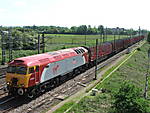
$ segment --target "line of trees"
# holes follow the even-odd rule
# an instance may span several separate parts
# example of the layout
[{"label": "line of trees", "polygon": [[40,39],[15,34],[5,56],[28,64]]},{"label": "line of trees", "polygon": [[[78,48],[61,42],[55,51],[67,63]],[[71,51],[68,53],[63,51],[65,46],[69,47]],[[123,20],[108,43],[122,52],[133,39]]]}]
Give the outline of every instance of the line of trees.
[{"label": "line of trees", "polygon": [[[138,33],[138,30],[128,29],[122,28],[116,27],[118,28],[107,28],[107,29],[102,25],[97,26],[99,27],[91,27],[91,25],[89,25],[73,26],[69,28],[67,27],[51,26],[38,26],[32,25],[34,26],[30,26],[16,27],[6,27],[0,26],[0,30],[5,30],[3,31],[7,30],[6,31],[11,28],[14,30],[19,31],[22,33],[27,33],[31,35],[35,35],[34,34],[39,32],[43,32],[43,31],[50,34],[76,34],[83,35],[88,34],[86,35],[102,34],[106,33],[110,35],[115,33],[117,36],[118,32],[120,35],[128,35],[132,33],[134,35]],[[145,32],[145,30],[141,30],[141,32]]]},{"label": "line of trees", "polygon": [[120,27],[114,28],[107,28],[107,29],[102,25],[97,26],[99,27],[91,27],[91,25],[89,25],[73,26],[70,28],[66,27],[52,26],[37,26],[33,25],[35,26],[25,26],[22,28],[28,31],[33,30],[38,32],[43,31],[47,32],[45,33],[54,34],[73,34],[86,35],[84,34],[91,35],[98,34],[102,33],[103,34],[107,32],[107,34],[111,34],[110,35],[115,33],[117,35],[119,31],[120,35],[126,35],[131,34],[131,31],[132,31],[133,36],[134,35],[137,34],[138,31],[132,29],[132,30],[131,29],[119,28]]},{"label": "line of trees", "polygon": [[[36,45],[38,41],[38,37],[37,39],[38,33],[44,32],[50,34],[70,34],[87,35],[94,35],[99,34],[103,35],[107,33],[109,35],[119,35],[117,34],[124,35],[128,35],[132,33],[132,35],[138,34],[138,31],[132,29],[118,28],[107,28],[107,29],[102,25],[97,26],[99,27],[92,27],[89,25],[83,25],[76,27],[78,26],[72,26],[71,28],[55,26],[37,26],[33,25],[33,26],[13,27],[6,27],[0,26],[0,31],[10,31],[11,28],[11,34],[13,38],[13,48],[15,49],[32,50],[37,48]],[[9,38],[7,37],[5,38],[6,45],[5,45],[7,50],[9,47]],[[145,32],[143,29],[141,32]]]}]

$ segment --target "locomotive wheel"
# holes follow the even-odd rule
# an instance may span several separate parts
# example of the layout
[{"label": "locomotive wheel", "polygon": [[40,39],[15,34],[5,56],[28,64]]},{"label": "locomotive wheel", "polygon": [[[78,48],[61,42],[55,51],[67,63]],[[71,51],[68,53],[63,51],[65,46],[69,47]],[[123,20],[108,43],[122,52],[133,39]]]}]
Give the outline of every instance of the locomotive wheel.
[{"label": "locomotive wheel", "polygon": [[40,87],[40,92],[44,93],[46,88],[46,87],[47,86],[43,85],[41,86]]},{"label": "locomotive wheel", "polygon": [[27,97],[31,99],[34,98],[35,94],[35,89],[34,89],[29,93],[28,92]]},{"label": "locomotive wheel", "polygon": [[19,88],[17,92],[21,97],[24,93],[24,90],[21,88]]},{"label": "locomotive wheel", "polygon": [[31,99],[34,97],[33,93],[29,93],[28,95],[27,93],[27,97]]},{"label": "locomotive wheel", "polygon": [[55,87],[59,86],[60,82],[60,77],[59,79],[58,77],[54,79],[54,87]]}]

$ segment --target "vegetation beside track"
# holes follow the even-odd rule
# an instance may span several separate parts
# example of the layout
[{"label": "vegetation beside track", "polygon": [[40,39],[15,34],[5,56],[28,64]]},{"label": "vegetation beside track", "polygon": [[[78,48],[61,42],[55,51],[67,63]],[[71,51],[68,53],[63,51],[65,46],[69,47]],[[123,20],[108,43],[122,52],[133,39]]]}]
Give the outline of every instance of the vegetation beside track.
[{"label": "vegetation beside track", "polygon": [[[129,81],[139,88],[142,89],[142,94],[144,93],[145,81],[145,75],[147,71],[148,61],[147,52],[150,47],[150,45],[148,44],[144,44],[140,49],[140,51],[138,51],[123,65],[115,72],[101,84],[96,85],[96,89],[101,90],[99,89],[104,89],[104,91],[103,93],[99,93],[95,96],[91,96],[89,95],[84,97],[79,103],[74,105],[67,113],[71,112],[78,113],[80,113],[96,112],[105,113],[110,112],[113,100],[112,96],[114,93],[114,92],[118,91],[120,87],[123,82],[128,80]],[[65,111],[72,106],[72,102],[70,102],[70,106],[69,107],[69,103],[64,104],[61,108],[55,111],[55,113],[60,113]],[[150,92],[148,88],[148,96],[150,99]],[[110,73],[111,68],[110,70],[108,70]],[[113,66],[112,68],[114,68]]]}]

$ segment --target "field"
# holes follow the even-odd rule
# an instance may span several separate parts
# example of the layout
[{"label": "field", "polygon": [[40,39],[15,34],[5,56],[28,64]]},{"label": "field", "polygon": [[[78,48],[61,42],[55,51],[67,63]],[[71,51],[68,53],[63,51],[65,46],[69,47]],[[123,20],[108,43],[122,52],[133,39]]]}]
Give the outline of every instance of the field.
[{"label": "field", "polygon": [[[107,41],[111,41],[114,40],[114,35],[106,35],[108,36],[103,38],[99,35],[85,35],[87,36],[83,35],[73,35],[57,34],[48,34],[44,36],[48,38],[45,39],[46,51],[53,51],[61,49],[74,47],[83,46],[95,46],[96,40],[97,38],[99,43],[99,44]],[[115,40],[123,38],[124,38],[128,37],[125,35],[121,35],[119,36],[115,36]]]},{"label": "field", "polygon": [[[95,45],[96,39],[99,39],[99,44],[106,41],[110,41],[116,39],[116,40],[120,38],[121,40],[121,38],[125,38],[128,36],[126,35],[122,35],[118,36],[116,35],[114,39],[114,35],[108,35],[103,38],[99,35],[77,35],[55,34],[45,34],[45,52],[52,51],[54,51],[67,48],[82,46],[91,46]],[[31,55],[39,53],[37,49],[35,50],[13,50],[13,59],[20,57],[28,56]],[[7,50],[6,53],[6,59],[7,63],[9,60],[8,55],[9,57],[8,53],[9,54]],[[1,53],[1,48],[0,50],[0,63],[2,58]],[[42,46],[41,49],[40,53],[42,53]],[[37,47],[38,47],[37,45],[36,49]]]},{"label": "field", "polygon": [[[70,35],[66,34],[68,35],[62,34],[46,34],[45,37],[48,37],[46,43],[49,44],[64,44],[68,45],[66,44],[71,45],[86,45],[88,46],[95,45],[95,40],[98,39],[99,39],[99,43],[105,41],[103,42],[108,41],[114,40],[114,35],[110,35],[104,36],[104,41],[100,35]],[[118,38],[122,39],[120,38],[125,38],[128,36],[124,35],[119,35],[121,36],[115,36],[115,39],[120,39]]]},{"label": "field", "polygon": [[[101,84],[98,84],[95,88],[100,90],[102,88],[106,90],[106,92],[97,94],[96,96],[89,96],[89,95],[85,97],[77,104],[75,104],[71,101],[72,102],[67,103],[62,107],[54,112],[56,113],[60,113],[65,111],[71,106],[74,104],[74,105],[67,113],[89,113],[93,112],[98,113],[106,113],[110,112],[111,104],[113,101],[112,94],[118,90],[122,82],[123,83],[125,81],[130,81],[138,87],[142,89],[142,94],[144,93],[145,81],[145,75],[147,71],[148,61],[147,52],[150,47],[150,45],[148,44],[144,44],[144,46],[138,51],[123,65],[114,73]],[[114,67],[113,67],[103,76],[105,76],[111,72],[116,66]],[[150,91],[148,91],[148,96],[150,99]]]}]

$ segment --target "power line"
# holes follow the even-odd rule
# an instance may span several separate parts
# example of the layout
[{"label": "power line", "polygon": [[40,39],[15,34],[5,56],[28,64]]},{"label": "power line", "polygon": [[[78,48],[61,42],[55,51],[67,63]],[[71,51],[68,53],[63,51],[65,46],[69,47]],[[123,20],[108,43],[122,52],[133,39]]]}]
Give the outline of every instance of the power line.
[{"label": "power line", "polygon": [[97,68],[98,60],[97,62],[98,58],[98,39],[96,39],[96,54],[95,67],[95,76],[94,80],[98,79],[97,78]]}]

